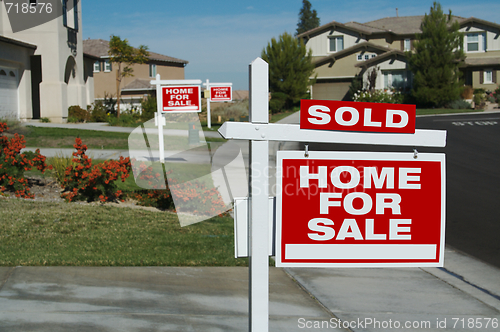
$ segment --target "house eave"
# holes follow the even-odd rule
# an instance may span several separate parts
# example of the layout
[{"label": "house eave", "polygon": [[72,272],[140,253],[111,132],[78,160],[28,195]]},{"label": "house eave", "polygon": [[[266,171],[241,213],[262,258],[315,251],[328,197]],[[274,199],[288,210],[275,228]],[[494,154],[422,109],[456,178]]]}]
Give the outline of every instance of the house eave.
[{"label": "house eave", "polygon": [[12,38],[0,35],[0,41],[18,46],[35,50],[37,49],[37,45],[32,44],[27,42]]}]

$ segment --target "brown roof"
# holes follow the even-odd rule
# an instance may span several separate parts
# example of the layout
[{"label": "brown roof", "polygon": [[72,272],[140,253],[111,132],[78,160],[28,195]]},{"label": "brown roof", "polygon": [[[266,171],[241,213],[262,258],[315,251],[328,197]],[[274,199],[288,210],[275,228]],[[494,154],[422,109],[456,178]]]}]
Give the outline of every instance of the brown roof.
[{"label": "brown roof", "polygon": [[422,32],[420,28],[424,16],[407,16],[405,17],[388,17],[365,23],[366,26],[370,26],[387,32],[391,32],[395,34],[414,34]]},{"label": "brown roof", "polygon": [[359,63],[354,66],[357,67],[369,67],[373,64],[378,62],[386,58],[394,55],[397,59],[398,56],[405,58],[405,53],[402,51],[393,49],[389,51],[382,54],[380,54],[368,60]]},{"label": "brown roof", "polygon": [[128,90],[135,90],[133,91],[140,90],[154,90],[156,86],[151,85],[150,81],[152,80],[148,79],[142,79],[136,78],[131,82],[121,89],[125,91]]},{"label": "brown roof", "polygon": [[[350,22],[344,24],[339,22],[333,21],[316,28],[310,30],[298,35],[297,37],[302,38],[307,37],[313,34],[332,28],[343,28],[355,31],[366,35],[370,35],[388,33],[396,35],[409,35],[418,33],[422,33],[420,28],[424,15],[420,15],[418,16],[388,17],[364,23]],[[457,16],[452,16],[452,21],[457,21],[462,26],[463,26],[475,23],[479,23],[500,29],[500,25],[495,23],[486,21],[472,17],[468,18],[465,18]]]},{"label": "brown roof", "polygon": [[[108,41],[100,39],[88,39],[83,41],[83,47],[84,53],[95,56],[100,57],[108,57],[109,43]],[[188,64],[188,61],[168,56],[153,52],[149,51],[149,59],[151,60],[169,62],[175,63]]]},{"label": "brown roof", "polygon": [[335,53],[330,54],[330,55],[318,58],[313,60],[313,64],[317,67],[322,65],[330,61],[340,58],[358,51],[360,49],[365,50],[370,49],[374,49],[379,50],[383,52],[388,52],[393,49],[383,46],[379,45],[369,42],[362,42],[343,50]]},{"label": "brown roof", "polygon": [[489,66],[500,65],[500,59],[499,57],[493,58],[495,57],[489,57],[473,58],[467,57],[465,60],[465,65],[468,66]]}]

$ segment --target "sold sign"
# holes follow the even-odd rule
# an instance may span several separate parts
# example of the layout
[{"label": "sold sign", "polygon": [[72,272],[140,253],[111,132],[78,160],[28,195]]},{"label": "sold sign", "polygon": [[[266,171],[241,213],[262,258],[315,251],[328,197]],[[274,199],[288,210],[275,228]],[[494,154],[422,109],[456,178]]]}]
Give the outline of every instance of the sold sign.
[{"label": "sold sign", "polygon": [[300,129],[332,130],[370,132],[395,133],[415,133],[415,128],[416,106],[412,105],[377,103],[336,101],[312,100],[301,100],[300,123]]},{"label": "sold sign", "polygon": [[162,112],[201,112],[201,100],[200,85],[181,85],[179,86],[162,86]]},{"label": "sold sign", "polygon": [[421,153],[416,156],[412,153],[338,152],[310,152],[307,156],[297,151],[278,151],[278,175],[276,241],[276,266],[285,267],[385,267],[408,266],[443,266],[445,226],[445,175],[444,154]]}]

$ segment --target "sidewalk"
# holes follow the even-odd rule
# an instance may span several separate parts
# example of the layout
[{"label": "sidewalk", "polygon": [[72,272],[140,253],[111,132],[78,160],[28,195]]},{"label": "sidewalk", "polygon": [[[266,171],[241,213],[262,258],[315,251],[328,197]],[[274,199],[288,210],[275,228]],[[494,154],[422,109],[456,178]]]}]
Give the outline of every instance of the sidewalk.
[{"label": "sidewalk", "polygon": [[[69,331],[75,332],[90,331],[248,331],[248,268],[230,267],[0,267],[0,332],[16,332],[39,331],[48,332]],[[489,328],[484,328],[489,318],[500,320],[500,270],[449,249],[445,253],[445,269],[434,268],[368,269],[286,269],[270,268],[270,331],[397,331],[394,326],[410,324],[416,327],[410,331],[499,331],[493,320],[489,320]],[[483,328],[466,328],[471,318],[475,324],[483,323]],[[350,325],[349,329],[339,328],[339,319]]]},{"label": "sidewalk", "polygon": [[[65,123],[61,124],[55,123],[43,123],[36,121],[28,121],[21,124],[25,126],[30,126],[50,128],[80,129],[87,130],[103,131],[114,132],[131,133],[136,127],[119,127],[109,126],[108,123]],[[184,130],[178,129],[176,130],[170,129],[164,131],[164,135],[177,136],[188,136],[188,130]],[[221,138],[221,135],[217,132],[203,131],[203,135],[206,137]]]},{"label": "sidewalk", "polygon": [[[248,268],[217,267],[0,267],[0,332],[51,331],[107,331],[248,331]],[[444,268],[367,268],[339,269],[301,268],[270,268],[270,296],[269,331],[469,331],[500,331],[500,269],[489,265],[447,246]],[[276,143],[269,149],[297,149],[292,145]],[[287,123],[299,123],[293,116]]]}]

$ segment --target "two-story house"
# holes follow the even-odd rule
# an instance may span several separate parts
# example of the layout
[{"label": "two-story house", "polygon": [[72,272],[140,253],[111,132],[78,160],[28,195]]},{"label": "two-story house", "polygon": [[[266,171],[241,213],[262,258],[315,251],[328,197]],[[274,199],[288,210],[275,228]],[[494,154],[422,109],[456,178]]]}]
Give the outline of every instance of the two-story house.
[{"label": "two-story house", "polygon": [[[312,99],[343,100],[348,97],[348,91],[352,81],[356,75],[362,75],[365,87],[369,81],[368,76],[376,71],[375,89],[410,88],[412,85],[412,75],[409,69],[405,55],[405,51],[410,51],[417,34],[421,32],[420,27],[424,16],[411,16],[407,17],[389,17],[365,23],[350,22],[345,24],[334,21],[298,35],[312,52],[317,78],[316,84],[311,88]],[[460,30],[465,36],[463,45],[466,56],[465,64],[461,69],[464,74],[466,85],[493,91],[497,86],[497,77],[500,70],[500,25],[475,18],[463,18],[454,16],[460,25]]]},{"label": "two-story house", "polygon": [[[155,86],[150,85],[150,81],[159,73],[162,79],[171,80],[180,80],[184,79],[185,66],[188,64],[188,61],[156,53],[149,51],[149,55],[147,63],[143,64],[134,64],[130,67],[133,69],[133,76],[128,76],[123,78],[121,84],[121,97],[123,107],[126,108],[132,105],[136,106],[146,94],[156,93]],[[111,97],[116,98],[116,77],[117,67],[109,59],[110,57],[108,53],[109,47],[109,42],[101,39],[88,39],[83,41],[83,46],[85,54],[96,57],[92,66],[94,81],[94,94],[96,99],[102,99],[105,97]]]},{"label": "two-story house", "polygon": [[[67,116],[69,106],[76,105],[84,107],[93,101],[92,71],[88,71],[88,66],[92,64],[93,58],[83,55],[81,25],[81,1],[73,0],[49,0],[42,3],[37,1],[26,1],[26,6],[0,1],[0,118],[12,118],[24,121],[30,119],[48,118],[53,122],[64,122]],[[31,10],[31,16],[27,13]]]}]

